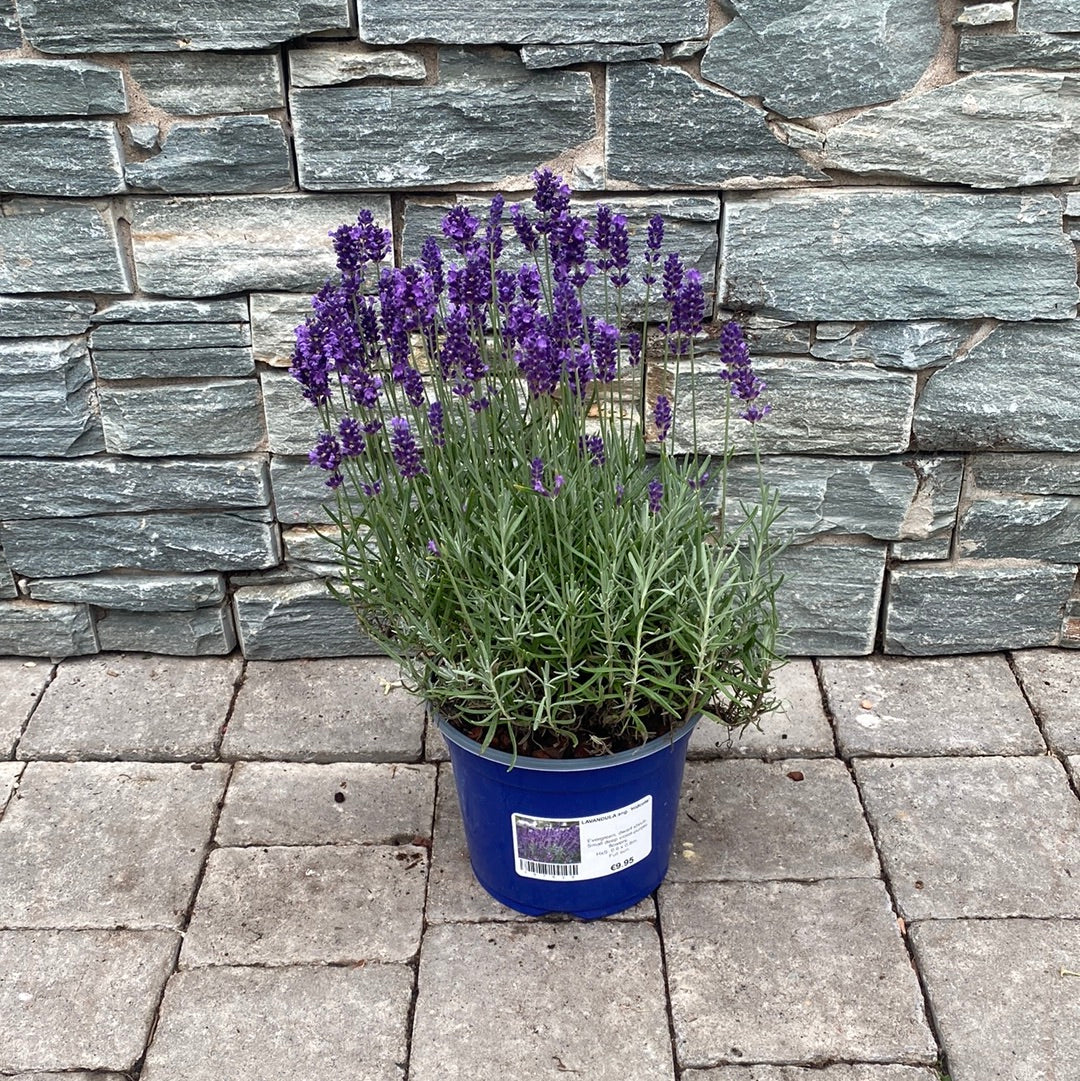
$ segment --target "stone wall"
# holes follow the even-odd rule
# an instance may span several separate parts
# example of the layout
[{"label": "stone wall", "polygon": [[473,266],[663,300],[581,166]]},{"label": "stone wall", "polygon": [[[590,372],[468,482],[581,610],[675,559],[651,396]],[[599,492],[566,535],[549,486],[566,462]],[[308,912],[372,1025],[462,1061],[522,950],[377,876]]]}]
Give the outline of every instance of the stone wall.
[{"label": "stone wall", "polygon": [[[327,231],[369,205],[409,256],[455,197],[527,190],[531,171],[546,162],[565,174],[586,202],[603,198],[626,211],[637,235],[656,209],[717,298],[714,316],[747,318],[775,411],[761,431],[792,539],[781,609],[796,654],[935,653],[1080,642],[1080,335],[1074,230],[1080,239],[1080,0],[1030,0],[966,5],[950,0],[557,0],[541,5],[429,0],[215,0],[106,6],[79,0],[0,0],[0,652],[59,656],[115,649],[270,658],[363,652],[367,644],[325,590],[326,553],[311,527],[326,520],[320,476],[305,464],[313,423],[286,373],[293,329],[333,261]],[[706,345],[699,392],[719,400]],[[754,481],[737,463],[734,487]]]}]

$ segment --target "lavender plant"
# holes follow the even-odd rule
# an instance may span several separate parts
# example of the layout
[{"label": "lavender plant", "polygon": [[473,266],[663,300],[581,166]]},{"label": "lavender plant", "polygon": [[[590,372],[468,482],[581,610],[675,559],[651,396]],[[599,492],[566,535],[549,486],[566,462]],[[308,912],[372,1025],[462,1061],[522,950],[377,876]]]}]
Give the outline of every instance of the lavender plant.
[{"label": "lavender plant", "polygon": [[[701,275],[674,254],[663,255],[664,220],[653,216],[635,266],[625,217],[597,204],[592,220],[572,210],[569,189],[554,173],[536,172],[531,207],[492,200],[484,221],[459,204],[441,222],[449,261],[434,237],[427,240],[417,263],[390,266],[391,237],[367,212],[332,233],[340,273],[319,291],[297,341],[291,370],[325,427],[309,456],[335,494],[333,542],[343,571],[337,594],[355,610],[362,628],[400,664],[406,683],[465,733],[521,754],[593,755],[647,740],[703,711],[742,726],[769,706],[769,671],[777,656],[772,527],[777,501],[762,482],[760,502],[742,508],[735,526],[708,512],[702,490],[718,484],[724,508],[732,439],[712,462],[696,452],[695,347],[707,310]],[[727,435],[739,422],[753,428],[768,412],[739,326],[729,321],[721,333]],[[625,293],[635,274],[644,285],[644,314],[631,325]],[[526,258],[509,267],[502,249],[512,230]],[[647,368],[670,377],[659,394],[647,395]],[[676,432],[692,452],[673,453]]]}]

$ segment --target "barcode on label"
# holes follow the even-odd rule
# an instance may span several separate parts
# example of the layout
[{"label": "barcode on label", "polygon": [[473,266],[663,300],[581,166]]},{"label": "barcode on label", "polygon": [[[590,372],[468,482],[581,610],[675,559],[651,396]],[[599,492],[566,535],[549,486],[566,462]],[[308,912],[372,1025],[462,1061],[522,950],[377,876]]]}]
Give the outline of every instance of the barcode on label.
[{"label": "barcode on label", "polygon": [[562,877],[577,877],[580,870],[580,864],[563,864],[538,862],[519,858],[519,870],[524,872]]}]

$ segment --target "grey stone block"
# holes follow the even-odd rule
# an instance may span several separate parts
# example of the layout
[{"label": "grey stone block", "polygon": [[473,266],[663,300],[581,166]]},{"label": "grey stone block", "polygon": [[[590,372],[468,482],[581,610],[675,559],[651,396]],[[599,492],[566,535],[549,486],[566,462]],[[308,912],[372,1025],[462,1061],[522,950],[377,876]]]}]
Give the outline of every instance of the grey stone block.
[{"label": "grey stone block", "polygon": [[252,49],[275,45],[290,38],[327,30],[349,30],[351,9],[344,0],[286,0],[271,10],[254,0],[237,0],[225,11],[210,0],[184,4],[182,8],[139,9],[117,8],[104,11],[92,4],[73,4],[68,0],[25,0],[20,5],[21,25],[28,41],[43,52],[63,54],[93,52],[154,52],[158,51]]},{"label": "grey stone block", "polygon": [[242,376],[254,373],[254,364],[250,347],[232,348],[208,348],[148,350],[113,350],[93,349],[94,367],[100,379],[179,379],[201,377]]},{"label": "grey stone block", "polygon": [[96,626],[101,649],[136,651],[188,657],[229,654],[235,649],[237,642],[231,606],[225,601],[219,605],[178,612],[135,612],[120,610],[102,612],[97,616]]},{"label": "grey stone block", "polygon": [[1080,1025],[1075,1011],[1071,972],[1076,970],[1076,959],[1080,951],[1080,925],[1075,921],[1007,920],[986,921],[960,920],[921,923],[912,928],[912,944],[926,985],[929,1004],[948,1056],[949,1074],[953,1081],[1008,1081],[1012,1079],[1068,1077],[1080,1053]]},{"label": "grey stone block", "polygon": [[335,506],[335,494],[326,484],[327,474],[309,462],[307,458],[284,458],[276,455],[271,464],[271,480],[274,496],[274,504],[279,521],[287,525],[305,523],[329,525],[332,521],[328,507]]},{"label": "grey stone block", "polygon": [[877,656],[864,659],[824,659],[820,663],[823,684],[842,755],[1044,754],[1044,742],[1005,658],[999,655],[941,658],[912,658]]},{"label": "grey stone block", "polygon": [[0,454],[60,457],[94,453],[102,449],[101,422],[96,412],[92,386],[93,378],[89,357],[83,339],[31,339],[0,343]]},{"label": "grey stone block", "polygon": [[108,294],[132,292],[131,278],[119,242],[111,207],[104,204],[82,204],[51,200],[12,199],[5,203],[5,214],[0,217],[0,292],[20,293],[89,292]]},{"label": "grey stone block", "polygon": [[423,81],[426,77],[426,66],[421,56],[396,50],[371,49],[357,41],[327,43],[288,51],[290,87],[309,87],[339,85],[371,78],[399,81]]},{"label": "grey stone block", "polygon": [[[356,220],[357,204],[356,196],[265,195],[208,198],[132,199],[132,241],[139,284],[145,291],[177,297],[202,296],[250,290],[316,290],[336,266],[328,232],[345,221]],[[389,222],[389,199],[367,196],[365,200],[381,222]]]},{"label": "grey stone block", "polygon": [[879,863],[854,784],[844,764],[831,759],[789,759],[775,763],[747,761],[692,762],[686,767],[674,849],[668,882],[789,879],[818,881],[833,878],[875,878],[879,873]]},{"label": "grey stone block", "polygon": [[1012,661],[1028,699],[1033,707],[1052,748],[1060,754],[1080,754],[1080,654],[1072,651],[1031,650],[1012,654]]},{"label": "grey stone block", "polygon": [[800,326],[758,316],[751,316],[744,327],[744,334],[754,356],[765,355],[779,355],[806,354],[810,352],[810,328],[804,325]]},{"label": "grey stone block", "polygon": [[291,563],[322,565],[337,565],[337,553],[334,547],[331,535],[334,531],[321,531],[316,528],[292,527],[283,530],[282,535],[286,559]]},{"label": "grey stone block", "polygon": [[103,573],[70,578],[44,579],[30,583],[30,595],[35,600],[87,603],[103,607],[136,612],[160,613],[170,611],[188,611],[194,608],[220,603],[225,597],[225,582],[223,576],[216,574],[196,574],[188,575]]},{"label": "grey stone block", "polygon": [[207,300],[161,300],[153,298],[128,299],[114,301],[93,315],[91,321],[98,327],[103,324],[142,324],[138,328],[114,329],[108,333],[116,336],[110,338],[101,332],[95,343],[135,347],[148,343],[167,347],[201,345],[238,345],[251,343],[241,328],[224,329],[208,327],[179,327],[174,324],[203,324],[242,323],[248,320],[248,307],[245,297]]},{"label": "grey stone block", "polygon": [[[1080,451],[1080,388],[1071,376],[1080,339],[1080,325],[1071,322],[1059,325],[1029,324],[999,327],[962,357],[931,376],[922,391],[915,411],[914,432],[921,445],[955,450]],[[1018,356],[1024,357],[1023,380],[1018,385],[1016,366]]]},{"label": "grey stone block", "polygon": [[14,581],[11,569],[1,551],[0,552],[0,599],[14,599],[20,595]]},{"label": "grey stone block", "polygon": [[[319,413],[304,397],[296,380],[286,373],[263,371],[260,376],[263,403],[270,450],[277,454],[306,456],[323,427]],[[332,500],[333,494],[329,492],[325,495]]]},{"label": "grey stone block", "polygon": [[63,1071],[62,1078],[90,1077],[67,1072],[74,1068],[128,1071],[135,1068],[153,1024],[163,986],[173,966],[179,942],[176,933],[116,930],[0,930],[0,1027],[6,1034],[0,1049],[0,1069],[13,1072],[28,1071],[32,1077],[46,1071]]},{"label": "grey stone block", "polygon": [[236,54],[209,52],[183,52],[168,54],[131,56],[127,60],[128,71],[149,104],[174,116],[256,112],[284,108],[285,102],[280,60],[276,54]]},{"label": "grey stone block", "polygon": [[832,732],[824,712],[821,694],[812,663],[808,660],[795,659],[775,671],[772,692],[781,704],[777,710],[760,718],[760,727],[751,727],[741,733],[703,717],[690,737],[687,756],[694,758],[734,757],[762,758],[768,760],[796,757],[832,756],[835,750]]},{"label": "grey stone block", "polygon": [[415,846],[295,846],[289,847],[219,848],[209,855],[179,962],[184,969],[210,965],[283,965],[408,962],[420,947],[428,856],[426,848]]},{"label": "grey stone block", "polygon": [[397,684],[398,667],[384,657],[359,660],[305,660],[274,664],[249,659],[245,682],[240,689],[222,747],[222,756],[227,759],[267,759],[277,761],[324,762],[357,761],[382,762],[417,761],[421,755],[424,715],[421,703]]},{"label": "grey stone block", "polygon": [[323,191],[441,186],[446,184],[500,182],[509,177],[525,177],[538,166],[597,134],[591,78],[586,73],[559,71],[530,73],[514,58],[494,64],[459,53],[455,67],[441,49],[439,85],[418,87],[337,87],[294,90],[290,97],[300,183],[304,189]]},{"label": "grey stone block", "polygon": [[[173,302],[163,302],[154,306],[161,322],[138,321],[135,312],[128,313],[122,306],[117,319],[102,320],[95,316],[96,325],[90,337],[90,345],[94,352],[120,350],[167,350],[197,348],[238,348],[251,345],[250,329],[244,322],[222,321],[169,321],[169,309],[173,307]],[[215,307],[214,301],[198,305],[207,309],[209,314]],[[142,318],[148,320],[153,317],[153,309],[146,310]],[[179,302],[179,306],[194,306],[194,302]],[[113,313],[117,306],[100,314]]]},{"label": "grey stone block", "polygon": [[906,920],[1027,916],[1043,917],[1080,914],[1080,807],[1059,762],[1049,756],[900,759],[855,759],[855,774],[898,907]]},{"label": "grey stone block", "polygon": [[824,340],[820,324],[815,342],[808,348],[811,354],[822,359],[839,361],[870,360],[882,367],[916,371],[953,360],[961,344],[971,335],[975,325],[970,323],[929,321],[910,323],[886,322],[871,323],[849,329],[834,339]]},{"label": "grey stone block", "polygon": [[917,655],[968,653],[1053,645],[1059,638],[1064,604],[1070,594],[1076,574],[1073,566],[1002,561],[963,560],[950,565],[934,566],[901,565],[890,572],[885,619],[885,652]]},{"label": "grey stone block", "polygon": [[32,661],[24,661],[14,658],[0,658],[0,758],[10,757],[15,744],[49,680],[52,672],[50,665]]},{"label": "grey stone block", "polygon": [[278,762],[236,762],[214,839],[221,845],[301,845],[336,844],[396,845],[427,843],[431,838],[436,773],[432,766],[354,762],[325,764]]},{"label": "grey stone block", "polygon": [[1080,562],[1080,497],[1052,497],[1026,496],[1009,498],[1001,497],[976,499],[965,511],[959,520],[958,551],[961,556],[974,557],[1005,558],[1010,557],[1035,559],[1051,562]]},{"label": "grey stone block", "polygon": [[777,563],[785,577],[777,598],[781,629],[785,636],[785,649],[793,655],[859,655],[873,652],[884,572],[886,551],[883,545],[817,543],[789,547]]},{"label": "grey stone block", "polygon": [[999,74],[987,73],[967,76],[944,86],[865,112],[829,130],[825,137],[824,164],[847,172],[909,178],[938,183],[964,184],[980,188],[998,188],[1071,182],[1080,172],[1080,148],[1065,135],[1080,123],[1080,97],[1075,76],[1022,73]]},{"label": "grey stone block", "polygon": [[740,95],[763,97],[766,106],[786,116],[805,117],[898,98],[917,82],[929,65],[940,43],[941,33],[936,5],[930,0],[923,0],[900,8],[884,0],[839,0],[824,7],[806,0],[732,0],[736,18],[714,34],[701,62],[702,76]]},{"label": "grey stone block", "polygon": [[158,761],[212,758],[242,667],[240,658],[187,660],[112,654],[98,657],[64,661],[40,702],[19,744],[19,758],[132,759]]},{"label": "grey stone block", "polygon": [[0,297],[0,337],[15,337],[22,338],[71,336],[81,334],[88,329],[90,317],[94,310],[94,302],[53,298],[25,297]]},{"label": "grey stone block", "polygon": [[253,356],[255,360],[277,367],[288,367],[292,362],[292,356],[295,346],[295,328],[312,315],[311,296],[304,294],[278,293],[252,293],[250,297],[250,312]]},{"label": "grey stone block", "polygon": [[1014,19],[1015,10],[1013,0],[1005,0],[1005,2],[994,2],[970,4],[964,8],[953,21],[954,26],[983,26],[1010,22]]},{"label": "grey stone block", "polygon": [[938,1053],[924,1017],[921,991],[903,944],[886,890],[880,880],[843,880],[818,883],[678,883],[662,886],[659,895],[677,1058],[682,1069],[751,1060],[823,1065],[835,1061],[933,1063]]},{"label": "grey stone block", "polygon": [[0,538],[10,562],[19,573],[31,577],[67,576],[116,569],[160,570],[170,572],[258,569],[274,566],[280,561],[280,548],[275,526],[266,511],[239,511],[234,513],[154,514],[145,516],[115,515],[69,519],[33,519],[0,523]]},{"label": "grey stone block", "polygon": [[1021,33],[985,35],[962,34],[960,38],[957,67],[958,71],[996,70],[1027,67],[1053,71],[1074,71],[1080,68],[1080,41],[1074,38],[1060,37],[1052,34]]},{"label": "grey stone block", "polygon": [[91,614],[88,607],[82,604],[51,604],[23,599],[0,601],[0,654],[60,657],[96,653],[99,648]]},{"label": "grey stone block", "polygon": [[806,1068],[794,1066],[729,1066],[703,1070],[691,1070],[682,1072],[682,1081],[941,1081],[941,1075],[933,1068],[908,1066],[899,1064],[882,1065],[866,1064],[840,1064],[819,1068]]},{"label": "grey stone block", "polygon": [[26,927],[172,929],[183,926],[228,774],[228,766],[210,763],[197,769],[182,763],[31,762],[22,775],[18,797],[0,821],[0,838],[6,854],[0,869],[0,924]]},{"label": "grey stone block", "polygon": [[[427,929],[421,955],[410,1069],[412,1081],[452,1080],[481,1076],[504,1077],[530,1081],[558,1072],[578,1071],[582,1077],[616,1077],[630,1081],[671,1081],[674,1075],[668,1033],[659,939],[654,928],[642,922],[611,921],[587,923],[533,923],[440,925]],[[446,1033],[456,1031],[477,1001],[485,1002],[485,1032],[452,1057],[446,1055]],[[507,1040],[505,1032],[528,1032],[528,1040]],[[645,1033],[663,1034],[663,1038],[642,1038]]]},{"label": "grey stone block", "polygon": [[255,379],[229,379],[142,387],[102,386],[98,391],[106,448],[111,453],[140,456],[224,454],[244,453],[264,449],[265,436],[258,384]]},{"label": "grey stone block", "polygon": [[[126,113],[128,106],[121,70],[82,60],[47,60],[18,57],[0,61],[0,116],[29,117],[84,116]],[[0,28],[0,48],[18,48],[18,42],[15,46],[4,45]]]},{"label": "grey stone block", "polygon": [[119,137],[115,124],[110,121],[54,121],[38,123],[4,123],[0,128],[0,191],[36,195],[75,197],[104,196],[125,191]]},{"label": "grey stone block", "polygon": [[0,49],[7,50],[19,49],[22,45],[22,37],[19,25],[18,15],[15,4],[15,0],[0,0]]},{"label": "grey stone block", "polygon": [[978,489],[1057,495],[1080,496],[1080,455],[1055,454],[983,453],[971,457],[972,476]]},{"label": "grey stone block", "polygon": [[595,63],[605,64],[662,59],[664,49],[658,44],[633,44],[581,43],[561,46],[539,45],[524,45],[521,50],[521,57],[525,67],[531,70]]},{"label": "grey stone block", "polygon": [[40,459],[10,459],[0,474],[0,519],[33,518],[51,515],[70,517],[105,512],[138,512],[181,509],[210,510],[267,506],[270,498],[269,473],[263,457],[234,457],[228,461],[196,460],[162,460],[146,462],[118,457],[101,457],[56,461]]},{"label": "grey stone block", "polygon": [[825,180],[826,176],[781,141],[767,125],[764,111],[700,83],[681,69],[644,64],[612,66],[607,75],[608,96],[606,118],[606,164],[608,177],[644,187],[746,187],[754,183],[792,178]]},{"label": "grey stone block", "polygon": [[731,195],[725,202],[720,303],[733,308],[753,308],[781,318],[831,320],[915,320],[988,316],[1008,320],[1071,318],[1077,301],[1074,247],[1061,231],[1061,204],[1053,197],[1037,195],[964,194],[915,191],[857,190]]},{"label": "grey stone block", "polygon": [[473,44],[503,43],[508,44],[604,42],[645,43],[672,41],[703,36],[707,31],[707,13],[699,0],[673,0],[650,12],[626,0],[611,0],[585,5],[563,2],[541,9],[528,6],[512,7],[496,3],[449,6],[426,0],[421,4],[408,0],[384,0],[380,3],[360,5],[360,40],[377,44],[398,44],[413,41],[431,41]]},{"label": "grey stone block", "polygon": [[284,968],[218,967],[177,973],[168,983],[157,1027],[141,1075],[144,1081],[217,1081],[224,1077],[237,1081],[318,1081],[347,1067],[349,1075],[372,1081],[399,1081],[407,1054],[407,1035],[414,974],[403,964],[341,967],[293,966]]},{"label": "grey stone block", "polygon": [[1018,28],[1021,32],[1040,31],[1059,33],[1080,32],[1080,4],[1075,0],[1019,0],[1019,7],[1017,19]]},{"label": "grey stone block", "polygon": [[177,194],[232,194],[287,191],[295,187],[290,146],[280,121],[264,116],[224,116],[202,121],[178,122],[166,131],[159,152],[146,160],[126,164],[123,177],[132,189]]}]

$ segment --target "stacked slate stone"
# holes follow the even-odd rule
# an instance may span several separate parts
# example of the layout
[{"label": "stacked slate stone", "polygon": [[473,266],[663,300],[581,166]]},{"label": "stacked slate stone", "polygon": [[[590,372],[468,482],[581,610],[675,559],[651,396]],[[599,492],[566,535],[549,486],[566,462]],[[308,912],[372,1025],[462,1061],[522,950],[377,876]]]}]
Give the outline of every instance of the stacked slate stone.
[{"label": "stacked slate stone", "polygon": [[[692,0],[441,4],[425,0],[239,0],[101,7],[71,0],[0,0],[0,653],[61,656],[113,649],[268,658],[354,654],[369,647],[324,585],[333,568],[317,529],[328,521],[322,477],[306,461],[317,423],[287,374],[293,331],[333,263],[328,231],[370,206],[408,259],[454,201],[526,193],[532,171],[545,163],[567,176],[584,204],[605,200],[625,213],[636,236],[657,210],[669,220],[669,242],[697,266],[715,297],[713,319],[744,318],[774,407],[759,431],[769,475],[789,509],[782,612],[793,654],[935,653],[1080,643],[1080,337],[1074,233],[1080,226],[1080,1],[858,0]],[[702,343],[697,392],[706,404],[705,441],[719,447],[722,395],[711,333]],[[731,485],[736,498],[757,484],[750,459],[737,459]]]}]

